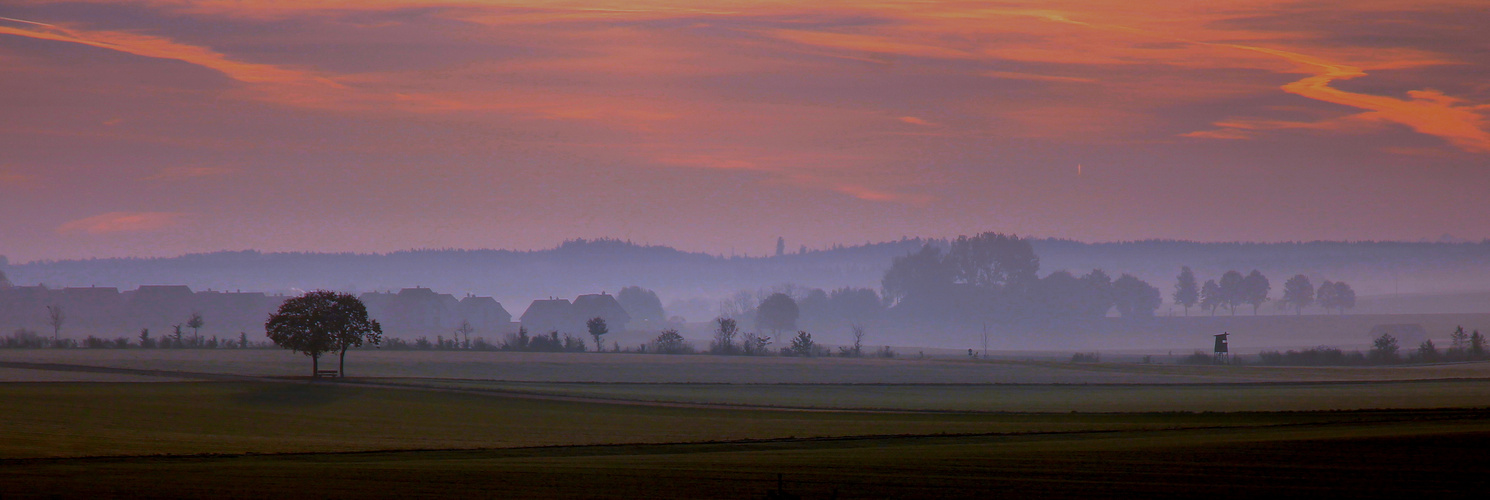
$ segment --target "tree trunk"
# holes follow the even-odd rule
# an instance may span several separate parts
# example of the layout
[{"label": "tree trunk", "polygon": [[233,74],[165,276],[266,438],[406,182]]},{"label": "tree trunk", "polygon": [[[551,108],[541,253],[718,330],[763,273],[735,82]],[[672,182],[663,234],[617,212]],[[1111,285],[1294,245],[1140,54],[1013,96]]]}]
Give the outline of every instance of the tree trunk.
[{"label": "tree trunk", "polygon": [[319,358],[320,354],[312,354],[313,364],[313,378],[319,378],[319,371],[318,366]]},{"label": "tree trunk", "polygon": [[345,378],[344,364],[345,354],[347,350],[345,346],[340,351],[339,361],[338,378]]}]

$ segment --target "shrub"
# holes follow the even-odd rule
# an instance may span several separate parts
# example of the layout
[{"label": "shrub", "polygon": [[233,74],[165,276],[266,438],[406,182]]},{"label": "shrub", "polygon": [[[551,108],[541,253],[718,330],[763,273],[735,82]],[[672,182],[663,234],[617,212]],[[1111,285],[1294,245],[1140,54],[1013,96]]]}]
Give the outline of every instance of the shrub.
[{"label": "shrub", "polygon": [[5,348],[34,349],[45,347],[47,342],[37,332],[23,328],[15,330],[10,336],[3,338],[3,344]]},{"label": "shrub", "polygon": [[694,348],[679,333],[675,328],[662,331],[651,343],[651,350],[660,354],[693,354]]},{"label": "shrub", "polygon": [[755,356],[768,354],[767,347],[771,342],[771,337],[759,335],[755,333],[746,333],[742,335],[741,354]]},{"label": "shrub", "polygon": [[874,356],[879,358],[883,358],[887,359],[896,357],[896,353],[888,346],[884,346],[875,352]]},{"label": "shrub", "polygon": [[1071,363],[1095,363],[1100,362],[1100,354],[1095,352],[1089,353],[1077,353],[1073,354],[1070,360]]},{"label": "shrub", "polygon": [[817,355],[822,351],[826,351],[826,348],[820,348],[813,340],[809,332],[803,331],[798,331],[796,336],[792,340],[790,345],[782,348],[781,354],[788,356],[792,356],[811,357]]},{"label": "shrub", "polygon": [[1384,333],[1375,339],[1374,339],[1372,348],[1369,352],[1368,358],[1375,363],[1395,363],[1399,361],[1399,347],[1397,339],[1389,333]]},{"label": "shrub", "polygon": [[1264,351],[1259,354],[1260,363],[1267,365],[1298,366],[1339,366],[1364,364],[1366,360],[1364,355],[1359,352],[1346,353],[1337,347],[1321,346],[1300,351],[1290,350],[1285,352],[1273,351]]},{"label": "shrub", "polygon": [[[1214,363],[1214,355],[1200,350],[1196,350],[1191,354],[1183,358],[1179,361],[1181,364],[1194,365],[1208,365]],[[1266,351],[1262,354],[1266,356]]]}]

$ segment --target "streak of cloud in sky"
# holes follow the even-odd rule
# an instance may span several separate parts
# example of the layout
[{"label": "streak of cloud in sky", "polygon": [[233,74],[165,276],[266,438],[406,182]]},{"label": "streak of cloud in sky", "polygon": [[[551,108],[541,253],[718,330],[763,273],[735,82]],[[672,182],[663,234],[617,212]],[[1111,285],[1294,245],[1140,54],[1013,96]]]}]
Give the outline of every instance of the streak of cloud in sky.
[{"label": "streak of cloud in sky", "polygon": [[1476,239],[1490,237],[1483,192],[1490,183],[1490,13],[1473,0],[1324,2],[1266,0],[1109,2],[1091,0],[984,2],[532,1],[21,1],[0,7],[0,225],[0,252],[14,260],[124,255],[165,255],[221,249],[383,251],[419,247],[542,248],[572,237],[618,237],[694,250],[768,252],[778,235],[809,247],[913,235],[946,236],[989,230],[1090,240],[1165,238],[1209,240],[1417,239],[1449,234]]}]

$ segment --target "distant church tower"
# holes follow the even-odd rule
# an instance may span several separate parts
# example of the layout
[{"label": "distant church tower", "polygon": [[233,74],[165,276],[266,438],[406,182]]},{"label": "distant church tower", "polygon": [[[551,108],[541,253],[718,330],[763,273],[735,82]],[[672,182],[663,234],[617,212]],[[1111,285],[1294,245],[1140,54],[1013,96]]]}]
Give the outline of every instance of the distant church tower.
[{"label": "distant church tower", "polygon": [[779,257],[784,255],[785,247],[784,237],[778,237],[778,240],[776,244],[776,253],[775,255]]}]

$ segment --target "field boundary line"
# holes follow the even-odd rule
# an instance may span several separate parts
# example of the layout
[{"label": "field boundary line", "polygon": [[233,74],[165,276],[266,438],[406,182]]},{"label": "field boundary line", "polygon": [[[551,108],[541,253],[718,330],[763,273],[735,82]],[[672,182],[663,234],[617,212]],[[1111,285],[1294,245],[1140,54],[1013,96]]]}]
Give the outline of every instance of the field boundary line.
[{"label": "field boundary line", "polygon": [[[600,451],[624,448],[649,448],[660,449],[653,451],[641,450],[627,454],[680,454],[661,449],[676,448],[727,446],[733,451],[762,451],[773,445],[798,445],[816,443],[863,443],[888,440],[918,441],[948,439],[987,438],[998,439],[1095,436],[1132,434],[1147,435],[1184,432],[1227,430],[1258,430],[1291,428],[1368,426],[1412,422],[1474,422],[1490,420],[1490,409],[1456,410],[1364,411],[1370,413],[1405,414],[1397,418],[1254,424],[1178,426],[1143,429],[1102,429],[1055,431],[911,434],[874,434],[835,436],[759,438],[752,439],[545,445],[505,447],[441,448],[403,448],[367,450],[315,452],[265,452],[126,455],[104,455],[64,457],[0,458],[0,465],[18,465],[132,461],[143,460],[170,461],[215,460],[250,458],[303,458],[434,453],[513,453],[512,458],[533,457],[622,455],[624,453],[582,453],[591,450]],[[547,451],[572,451],[581,452],[561,455],[538,453]],[[717,450],[699,450],[688,453],[709,453]],[[757,448],[742,450],[736,448],[743,445]],[[784,449],[810,449],[788,447]]]}]

